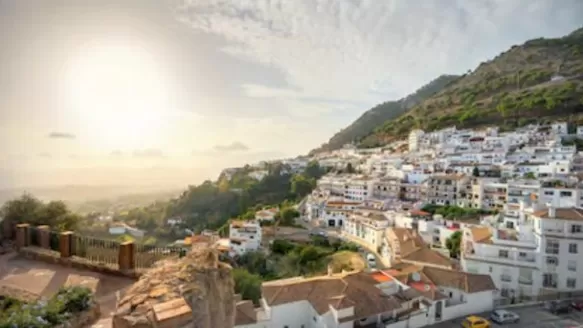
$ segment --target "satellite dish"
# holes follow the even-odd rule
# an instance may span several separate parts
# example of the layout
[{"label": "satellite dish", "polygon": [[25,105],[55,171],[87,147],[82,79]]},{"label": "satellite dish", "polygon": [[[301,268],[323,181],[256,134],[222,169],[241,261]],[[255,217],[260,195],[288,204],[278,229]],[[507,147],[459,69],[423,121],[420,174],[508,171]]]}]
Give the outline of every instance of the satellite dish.
[{"label": "satellite dish", "polygon": [[429,291],[431,288],[432,287],[428,284],[424,284],[426,285],[424,287],[425,291]]},{"label": "satellite dish", "polygon": [[411,276],[412,280],[416,282],[419,282],[421,279],[421,277],[419,273],[417,272],[413,272]]}]

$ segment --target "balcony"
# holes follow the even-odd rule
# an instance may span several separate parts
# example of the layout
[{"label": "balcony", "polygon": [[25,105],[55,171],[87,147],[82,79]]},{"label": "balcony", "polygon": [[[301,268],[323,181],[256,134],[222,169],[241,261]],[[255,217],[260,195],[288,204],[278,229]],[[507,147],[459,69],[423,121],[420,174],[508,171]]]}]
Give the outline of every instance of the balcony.
[{"label": "balcony", "polygon": [[533,284],[533,282],[532,278],[519,277],[518,282],[518,283],[522,285],[526,285],[529,286]]},{"label": "balcony", "polygon": [[530,268],[537,269],[538,267],[537,263],[536,258],[524,258],[512,255],[511,253],[509,257],[503,257],[492,255],[467,254],[463,256],[469,260],[489,262],[504,264],[504,265],[517,266]]}]

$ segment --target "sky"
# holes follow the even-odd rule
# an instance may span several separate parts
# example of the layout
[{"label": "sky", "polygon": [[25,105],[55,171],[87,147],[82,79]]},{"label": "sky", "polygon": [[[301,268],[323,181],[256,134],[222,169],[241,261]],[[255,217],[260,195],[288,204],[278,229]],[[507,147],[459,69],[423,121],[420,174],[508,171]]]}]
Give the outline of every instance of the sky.
[{"label": "sky", "polygon": [[75,184],[158,184],[166,186],[189,185],[214,176],[223,168],[251,162],[300,155],[316,147],[377,103],[402,98],[441,74],[463,73],[514,45],[533,38],[562,36],[583,25],[583,1],[579,0],[280,0],[50,0],[0,0],[0,187]]}]

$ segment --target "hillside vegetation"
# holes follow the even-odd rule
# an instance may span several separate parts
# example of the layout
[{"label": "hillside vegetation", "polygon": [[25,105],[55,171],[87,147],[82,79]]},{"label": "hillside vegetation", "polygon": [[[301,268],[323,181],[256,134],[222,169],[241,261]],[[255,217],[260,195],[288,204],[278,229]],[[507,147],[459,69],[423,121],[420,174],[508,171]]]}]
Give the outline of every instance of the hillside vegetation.
[{"label": "hillside vegetation", "polygon": [[328,142],[317,149],[313,150],[313,152],[332,150],[340,148],[346,143],[357,142],[369,135],[378,127],[379,123],[395,118],[402,114],[415,105],[433,95],[460,77],[453,75],[442,75],[419,89],[414,93],[406,97],[396,101],[388,101],[371,108],[362,115],[354,122],[334,135]]},{"label": "hillside vegetation", "polygon": [[[381,124],[368,136],[362,140],[361,147],[372,147],[389,142],[397,138],[405,137],[412,128],[419,128],[428,131],[455,125],[459,128],[469,128],[488,125],[498,125],[504,128],[510,128],[547,120],[566,119],[572,122],[581,122],[583,113],[583,28],[564,37],[553,39],[540,38],[528,41],[522,45],[513,47],[492,60],[482,63],[473,71],[469,72],[399,116],[388,120]],[[562,78],[554,79],[557,75]]]}]

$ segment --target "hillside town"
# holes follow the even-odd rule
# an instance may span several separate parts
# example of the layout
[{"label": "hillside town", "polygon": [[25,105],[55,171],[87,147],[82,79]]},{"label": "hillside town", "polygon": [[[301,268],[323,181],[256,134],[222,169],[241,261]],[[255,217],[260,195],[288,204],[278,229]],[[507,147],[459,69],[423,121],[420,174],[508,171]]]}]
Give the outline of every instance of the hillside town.
[{"label": "hillside town", "polygon": [[[478,130],[459,130],[454,127],[432,132],[413,130],[408,139],[375,149],[359,149],[349,144],[339,150],[284,161],[291,170],[302,170],[313,160],[330,171],[317,181],[317,186],[297,207],[301,214],[299,222],[326,237],[335,237],[358,244],[364,251],[369,269],[356,272],[329,272],[325,276],[302,277],[264,282],[259,308],[249,301],[241,301],[237,308],[247,315],[238,318],[237,327],[420,327],[491,310],[498,306],[523,303],[562,293],[573,293],[583,290],[583,263],[579,251],[583,245],[583,152],[577,150],[574,140],[583,138],[583,125],[570,134],[566,122],[555,122],[550,124],[526,126],[510,132],[501,132],[496,126]],[[235,257],[262,248],[262,224],[273,221],[278,209],[263,209],[251,220],[231,222],[229,238],[221,239],[215,235],[222,250]],[[262,167],[258,164],[254,178],[261,179]],[[222,174],[237,171],[231,168]]]}]

